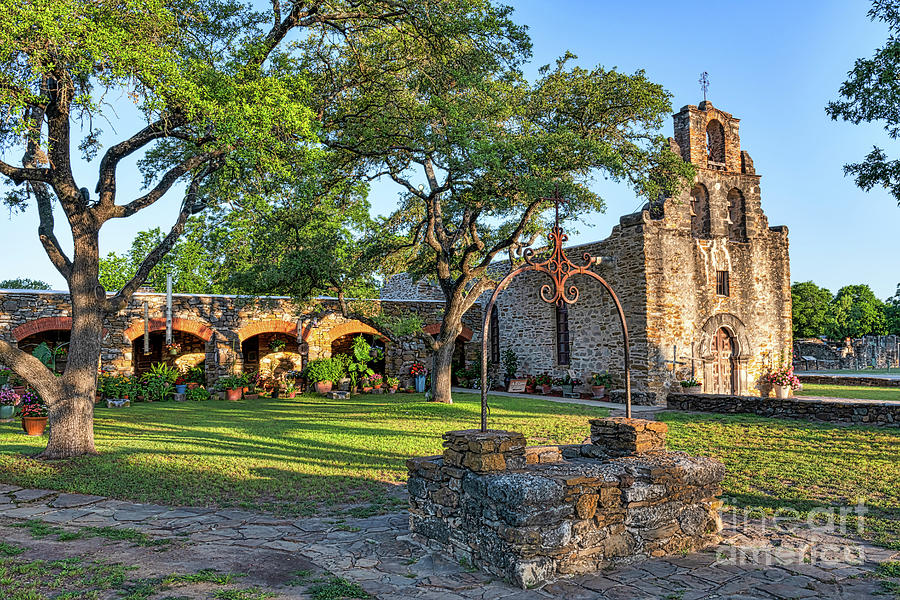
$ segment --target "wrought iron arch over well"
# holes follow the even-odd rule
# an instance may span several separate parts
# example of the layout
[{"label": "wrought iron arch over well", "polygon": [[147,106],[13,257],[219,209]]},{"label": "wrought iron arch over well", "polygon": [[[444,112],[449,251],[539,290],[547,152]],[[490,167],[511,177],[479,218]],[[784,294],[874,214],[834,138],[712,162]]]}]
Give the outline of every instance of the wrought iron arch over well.
[{"label": "wrought iron arch over well", "polygon": [[552,304],[574,304],[579,299],[579,291],[576,285],[568,280],[576,275],[586,275],[598,281],[609,294],[614,302],[619,316],[623,336],[626,397],[626,417],[631,418],[630,346],[626,321],[620,301],[611,286],[598,274],[591,269],[592,265],[600,263],[602,259],[592,257],[587,251],[582,254],[582,264],[575,264],[566,255],[562,245],[569,239],[559,226],[559,204],[561,200],[557,194],[552,200],[556,203],[556,218],[555,225],[548,237],[552,250],[546,260],[538,262],[531,248],[525,248],[524,253],[525,264],[513,270],[501,280],[494,291],[486,308],[482,330],[481,401],[481,431],[487,431],[488,352],[488,337],[485,333],[488,329],[492,312],[498,296],[516,276],[529,271],[544,273],[550,277],[551,282],[541,285],[540,296],[546,302]]}]

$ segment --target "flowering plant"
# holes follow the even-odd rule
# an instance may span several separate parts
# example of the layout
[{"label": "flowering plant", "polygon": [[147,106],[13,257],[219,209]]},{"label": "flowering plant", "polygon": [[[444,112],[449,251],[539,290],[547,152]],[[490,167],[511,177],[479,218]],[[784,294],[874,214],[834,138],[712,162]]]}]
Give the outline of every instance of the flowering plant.
[{"label": "flowering plant", "polygon": [[175,385],[183,385],[187,383],[186,377],[182,375],[177,377],[174,382]]},{"label": "flowering plant", "polygon": [[11,389],[13,388],[5,387],[0,391],[0,405],[17,405],[21,397]]},{"label": "flowering plant", "polygon": [[592,373],[590,382],[592,386],[602,386],[607,387],[612,385],[612,376],[607,372],[605,371],[601,373]]},{"label": "flowering plant", "polygon": [[370,384],[374,387],[381,385],[383,381],[383,375],[375,373],[368,377]]},{"label": "flowering plant", "polygon": [[43,401],[39,400],[36,402],[31,402],[23,405],[21,413],[22,417],[48,417],[48,412],[46,404]]},{"label": "flowering plant", "polygon": [[387,385],[392,388],[397,388],[399,385],[399,378],[395,377],[387,377],[385,380]]},{"label": "flowering plant", "polygon": [[410,368],[410,375],[415,376],[423,376],[427,374],[427,370],[424,364],[419,362],[415,362]]},{"label": "flowering plant", "polygon": [[572,378],[567,372],[564,377],[555,379],[553,383],[557,385],[574,386],[582,385],[584,383],[580,379]]},{"label": "flowering plant", "polygon": [[794,390],[800,389],[801,385],[799,380],[794,374],[794,370],[792,362],[792,355],[788,354],[783,360],[781,365],[777,367],[769,369],[762,377],[762,381],[772,386],[776,386],[789,387]]},{"label": "flowering plant", "polygon": [[702,382],[693,376],[693,375],[689,378],[683,380],[679,382],[681,387],[685,388],[698,386],[702,386]]},{"label": "flowering plant", "polygon": [[173,341],[172,343],[166,345],[166,349],[170,352],[177,353],[181,352],[182,348],[182,347],[181,343]]},{"label": "flowering plant", "polygon": [[549,374],[544,373],[535,377],[535,383],[542,386],[545,385],[552,385],[553,381]]}]

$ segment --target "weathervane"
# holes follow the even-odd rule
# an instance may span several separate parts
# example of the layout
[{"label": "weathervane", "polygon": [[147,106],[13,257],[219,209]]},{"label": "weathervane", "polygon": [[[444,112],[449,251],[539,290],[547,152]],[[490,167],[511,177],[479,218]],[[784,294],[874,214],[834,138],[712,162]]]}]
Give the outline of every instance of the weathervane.
[{"label": "weathervane", "polygon": [[704,103],[707,99],[707,94],[709,86],[709,81],[708,72],[704,71],[701,74],[699,81],[703,93],[703,97]]},{"label": "weathervane", "polygon": [[560,197],[556,186],[553,198],[541,198],[545,201],[553,201],[555,206],[555,221],[554,226],[548,236],[552,249],[546,259],[540,262],[536,259],[532,248],[524,248],[523,255],[525,264],[512,270],[497,285],[486,307],[482,330],[481,399],[482,403],[481,422],[481,431],[487,431],[488,355],[487,345],[490,317],[498,296],[517,275],[530,271],[545,273],[553,282],[541,285],[540,293],[541,299],[549,304],[573,304],[579,299],[579,289],[568,281],[572,277],[579,274],[591,277],[600,283],[609,294],[615,304],[620,321],[624,347],[624,356],[626,416],[631,418],[631,403],[630,356],[629,337],[623,309],[619,300],[609,284],[599,275],[591,269],[592,265],[599,263],[601,259],[592,257],[588,252],[582,252],[582,264],[575,264],[567,257],[562,245],[569,239],[560,226],[559,206],[566,201]]}]

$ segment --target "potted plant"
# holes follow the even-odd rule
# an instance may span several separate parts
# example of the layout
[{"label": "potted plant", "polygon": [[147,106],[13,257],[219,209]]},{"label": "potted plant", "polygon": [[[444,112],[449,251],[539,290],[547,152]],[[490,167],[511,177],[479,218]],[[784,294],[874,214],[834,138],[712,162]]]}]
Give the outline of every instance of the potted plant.
[{"label": "potted plant", "polygon": [[175,393],[180,394],[185,394],[187,389],[187,383],[186,379],[183,375],[179,375],[175,380],[174,385],[175,389]]},{"label": "potted plant", "polygon": [[390,376],[385,378],[385,382],[387,386],[389,393],[394,394],[398,390],[399,386],[399,378]]},{"label": "potted plant", "polygon": [[22,426],[27,435],[32,436],[38,436],[42,435],[46,427],[48,414],[47,406],[38,394],[31,389],[27,389],[25,393],[22,397]]},{"label": "potted plant", "polygon": [[182,347],[181,343],[173,341],[172,343],[166,345],[165,348],[170,355],[174,356],[178,355],[181,351]]},{"label": "potted plant", "polygon": [[229,375],[219,379],[218,384],[219,388],[225,390],[226,400],[233,402],[241,400],[243,395],[244,380],[241,376]]},{"label": "potted plant", "polygon": [[605,371],[601,373],[592,373],[590,381],[592,394],[593,398],[598,399],[606,396],[606,389],[612,385],[612,376],[607,372]]},{"label": "potted plant", "polygon": [[16,405],[20,402],[20,397],[12,388],[3,386],[0,390],[0,420],[11,420],[15,415]]},{"label": "potted plant", "polygon": [[198,366],[196,366],[189,369],[185,372],[184,377],[188,389],[193,389],[199,387],[205,383],[205,374],[203,368]]},{"label": "potted plant", "polygon": [[418,393],[424,393],[425,389],[427,370],[424,364],[420,362],[415,362],[410,368],[410,375],[414,377],[415,385],[415,391]]},{"label": "potted plant", "polygon": [[281,352],[286,348],[287,343],[284,339],[276,338],[269,341],[269,347],[272,352]]},{"label": "potted plant", "polygon": [[282,397],[290,399],[295,398],[297,391],[297,386],[295,380],[291,378],[285,378],[281,385],[280,392]]},{"label": "potted plant", "polygon": [[504,390],[509,389],[509,384],[511,379],[515,378],[518,368],[518,356],[512,348],[508,348],[503,352],[502,361],[505,370],[504,381]]},{"label": "potted plant", "polygon": [[702,382],[696,378],[693,374],[690,378],[683,380],[679,382],[683,393],[700,393],[702,390]]},{"label": "potted plant", "polygon": [[569,396],[574,395],[574,390],[575,386],[582,385],[582,381],[576,378],[572,378],[568,372],[561,378],[559,378],[553,382],[560,386],[564,396]]},{"label": "potted plant", "polygon": [[531,375],[527,375],[526,380],[525,393],[530,394],[534,394],[536,390],[536,385],[535,377]]},{"label": "potted plant", "polygon": [[185,400],[190,401],[205,401],[209,400],[211,396],[209,391],[202,387],[197,387],[191,388],[189,387],[186,392]]},{"label": "potted plant", "polygon": [[8,385],[12,387],[15,393],[22,397],[25,391],[26,386],[23,378],[14,372],[10,372],[8,380]]},{"label": "potted plant", "polygon": [[770,371],[763,376],[764,382],[771,386],[776,398],[781,399],[786,399],[790,397],[792,392],[802,387],[798,379],[794,374],[794,369],[789,359],[785,364]]},{"label": "potted plant", "polygon": [[542,373],[535,378],[536,385],[540,386],[541,390],[544,395],[549,395],[552,390],[553,379],[546,373]]},{"label": "potted plant", "polygon": [[373,389],[377,390],[381,389],[384,383],[383,375],[378,373],[374,373],[369,376],[369,382]]},{"label": "potted plant", "polygon": [[323,358],[310,361],[304,371],[304,375],[307,381],[315,384],[316,392],[320,394],[326,394],[332,391],[334,381],[339,380],[343,375],[344,369],[344,365],[342,361],[335,358]]}]

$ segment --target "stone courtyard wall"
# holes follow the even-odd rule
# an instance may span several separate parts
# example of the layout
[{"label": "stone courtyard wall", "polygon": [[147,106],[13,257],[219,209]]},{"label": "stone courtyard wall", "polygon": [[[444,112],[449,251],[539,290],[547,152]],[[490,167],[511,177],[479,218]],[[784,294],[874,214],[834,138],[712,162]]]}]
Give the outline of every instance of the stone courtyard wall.
[{"label": "stone courtyard wall", "polygon": [[900,401],[889,402],[803,398],[792,398],[784,399],[708,394],[671,393],[667,399],[668,407],[676,410],[710,412],[727,414],[746,413],[768,417],[806,420],[840,424],[872,425],[888,427],[900,427]]},{"label": "stone courtyard wall", "polygon": [[[342,335],[360,333],[381,334],[366,323],[340,316],[337,302],[327,298],[320,299],[308,308],[298,307],[287,297],[264,297],[258,298],[218,295],[173,294],[173,329],[185,346],[183,354],[168,361],[186,365],[204,361],[209,381],[231,372],[239,372],[243,369],[242,342],[255,335],[261,335],[259,365],[274,370],[285,370],[289,364],[299,369],[311,359],[331,356],[331,342]],[[0,290],[0,338],[15,344],[29,335],[48,330],[67,330],[71,328],[71,311],[68,294],[60,292]],[[165,331],[165,294],[137,293],[123,311],[106,319],[101,359],[104,370],[125,374],[134,373],[134,347],[142,351],[141,342],[144,330],[144,302],[148,308],[151,332]],[[429,360],[430,352],[422,339],[412,336],[386,344],[386,374],[407,377],[412,362]],[[441,321],[443,303],[430,300],[395,300],[372,300],[371,305],[389,316],[417,315],[426,326]],[[282,352],[272,352],[268,347],[269,334],[282,334],[293,340]],[[481,321],[474,315],[466,315],[465,324],[477,332]]]}]

